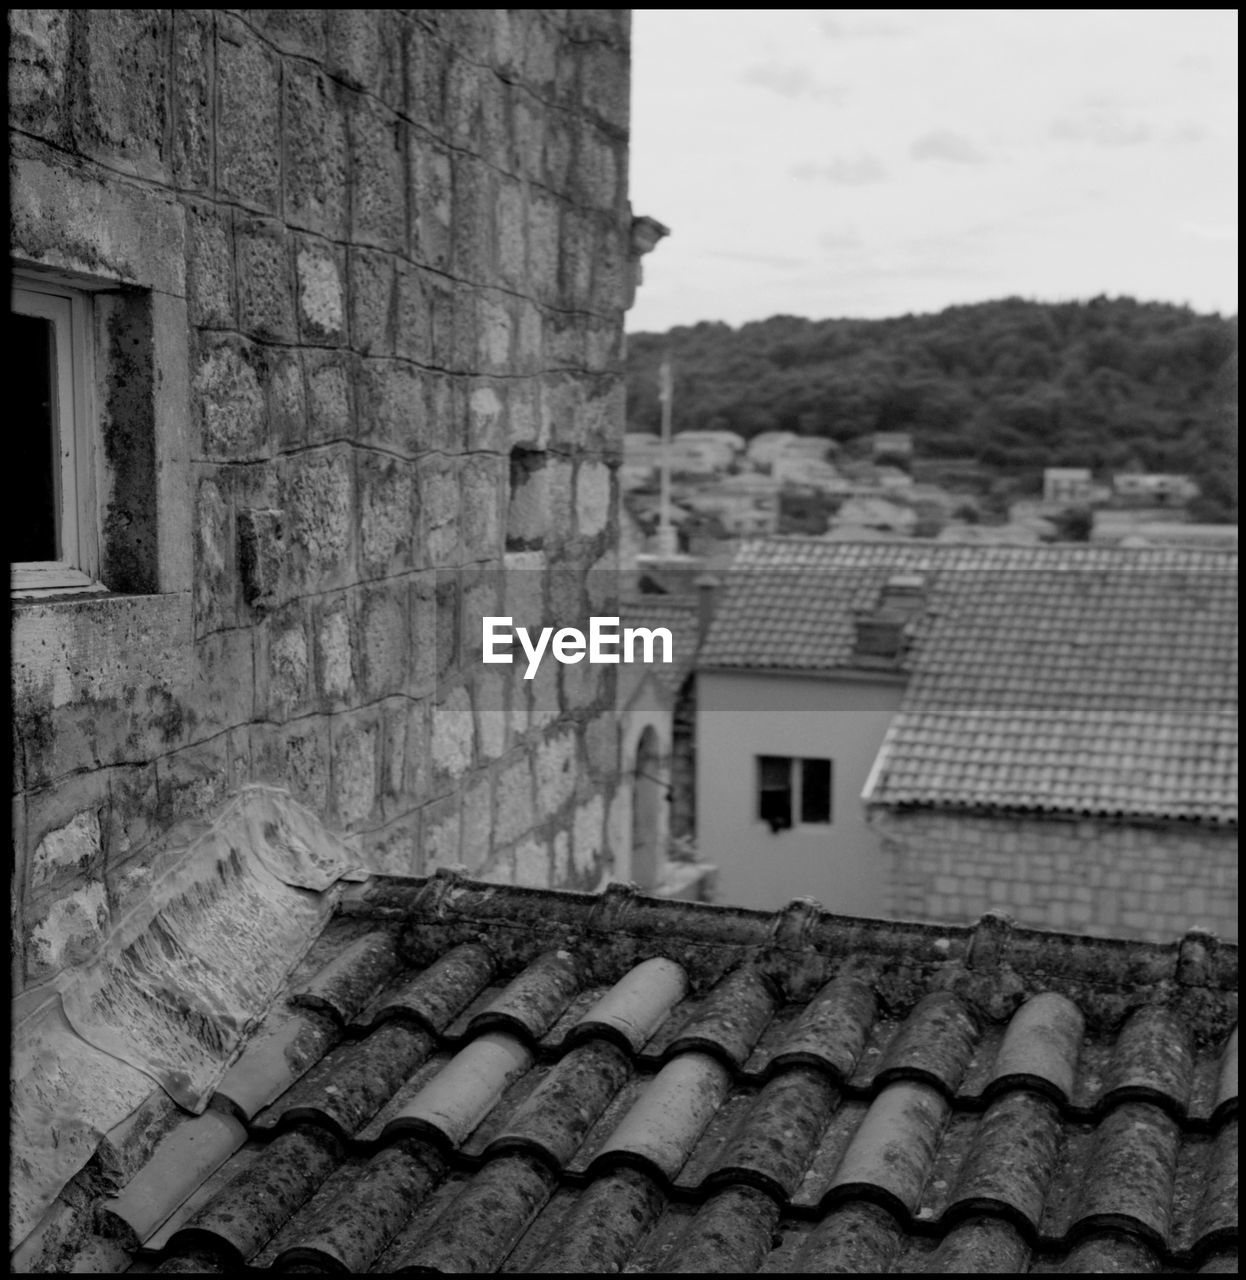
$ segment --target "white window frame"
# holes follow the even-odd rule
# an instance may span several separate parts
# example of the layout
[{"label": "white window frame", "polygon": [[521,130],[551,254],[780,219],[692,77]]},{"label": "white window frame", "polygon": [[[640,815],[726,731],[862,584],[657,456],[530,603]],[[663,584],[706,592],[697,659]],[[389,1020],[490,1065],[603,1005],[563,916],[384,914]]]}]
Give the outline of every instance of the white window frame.
[{"label": "white window frame", "polygon": [[15,563],[11,568],[11,594],[25,596],[105,591],[98,580],[100,559],[95,476],[96,432],[95,428],[93,303],[91,293],[33,272],[13,271],[10,309],[14,312],[51,321],[55,337],[53,373],[54,393],[53,423],[59,464],[56,475],[56,519],[59,554],[56,560]]}]

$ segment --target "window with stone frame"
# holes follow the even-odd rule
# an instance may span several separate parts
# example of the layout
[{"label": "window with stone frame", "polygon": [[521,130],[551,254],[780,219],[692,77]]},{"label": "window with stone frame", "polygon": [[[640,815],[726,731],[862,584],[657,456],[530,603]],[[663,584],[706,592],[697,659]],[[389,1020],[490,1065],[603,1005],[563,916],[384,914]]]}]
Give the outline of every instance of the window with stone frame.
[{"label": "window with stone frame", "polygon": [[94,312],[92,292],[37,273],[13,272],[11,290],[9,376],[11,426],[9,538],[13,590],[20,592],[54,591],[58,593],[99,590],[99,536],[95,497]]}]

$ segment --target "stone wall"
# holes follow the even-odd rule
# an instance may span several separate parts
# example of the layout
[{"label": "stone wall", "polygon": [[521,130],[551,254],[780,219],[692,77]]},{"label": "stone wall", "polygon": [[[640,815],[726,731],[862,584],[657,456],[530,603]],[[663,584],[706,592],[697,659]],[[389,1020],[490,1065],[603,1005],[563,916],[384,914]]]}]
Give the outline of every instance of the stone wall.
[{"label": "stone wall", "polygon": [[148,855],[174,823],[215,814],[226,795],[249,780],[282,783],[336,828],[355,835],[368,868],[419,874],[450,863],[504,881],[593,889],[611,867],[606,825],[616,767],[611,668],[553,668],[529,684],[518,668],[480,665],[479,616],[501,608],[519,578],[535,610],[563,625],[610,605],[607,574],[617,530],[616,468],[623,430],[622,313],[629,294],[627,167],[629,10],[9,11],[13,261],[93,292],[97,329],[98,505],[105,597],[14,600],[14,991],[91,956],[117,916],[146,892]]},{"label": "stone wall", "polygon": [[903,812],[874,810],[871,821],[881,833],[890,879],[890,912],[897,917],[958,922],[972,921],[991,908],[1003,908],[1022,924],[1101,936],[1170,941],[1195,925],[1211,929],[1227,940],[1237,940],[1237,831],[1184,824],[1141,826],[1093,820],[1068,821],[924,811]]}]

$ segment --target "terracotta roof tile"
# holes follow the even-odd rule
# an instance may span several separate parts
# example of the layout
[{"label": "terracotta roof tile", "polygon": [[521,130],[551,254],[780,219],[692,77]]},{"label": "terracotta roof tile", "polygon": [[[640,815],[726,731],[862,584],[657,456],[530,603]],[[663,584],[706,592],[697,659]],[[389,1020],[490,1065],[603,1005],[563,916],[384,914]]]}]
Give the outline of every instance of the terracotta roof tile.
[{"label": "terracotta roof tile", "polygon": [[[348,915],[327,930],[285,1006],[299,1011],[308,992],[348,992],[357,1014],[339,1027],[317,1008],[337,1043],[248,1124],[214,1112],[183,1121],[108,1210],[143,1267],[163,1270],[261,1268],[493,1270],[1029,1270],[1221,1268],[1236,1245],[1236,949],[1195,933],[1173,947],[1076,939],[1017,928],[996,915],[969,929],[842,919],[802,902],[773,915],[609,893],[600,898],[489,887],[439,875],[429,882],[379,882],[358,896]],[[226,1134],[208,1159],[186,1157],[205,1122]]]},{"label": "terracotta roof tile", "polygon": [[1237,552],[1164,549],[945,546],[918,543],[840,544],[780,537],[746,543],[735,561],[699,659],[700,667],[833,672],[868,664],[854,653],[857,618],[877,609],[889,578],[919,574],[923,593],[899,667],[908,674],[907,690],[884,743],[870,799],[876,803],[1191,819],[1226,825],[1237,822]]}]

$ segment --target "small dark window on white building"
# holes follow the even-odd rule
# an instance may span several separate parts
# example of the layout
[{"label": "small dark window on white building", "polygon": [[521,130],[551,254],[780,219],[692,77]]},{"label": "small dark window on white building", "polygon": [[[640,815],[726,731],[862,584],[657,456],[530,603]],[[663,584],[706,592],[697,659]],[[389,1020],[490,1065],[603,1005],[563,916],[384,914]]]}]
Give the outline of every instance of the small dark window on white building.
[{"label": "small dark window on white building", "polygon": [[9,512],[9,555],[14,589],[69,591],[95,587],[100,553],[94,496],[93,364],[92,299],[89,292],[64,287],[32,275],[15,274],[12,285],[8,376],[11,430],[11,502]]},{"label": "small dark window on white building", "polygon": [[800,824],[829,824],[832,819],[832,762],[828,759],[758,756],[758,818],[769,825],[773,833],[791,828],[797,817]]}]

